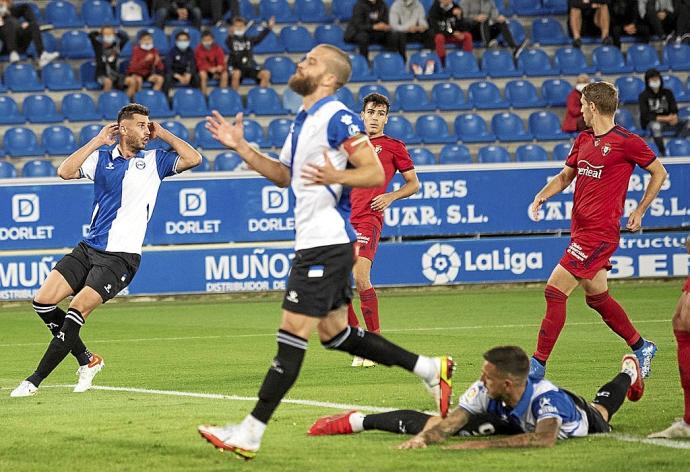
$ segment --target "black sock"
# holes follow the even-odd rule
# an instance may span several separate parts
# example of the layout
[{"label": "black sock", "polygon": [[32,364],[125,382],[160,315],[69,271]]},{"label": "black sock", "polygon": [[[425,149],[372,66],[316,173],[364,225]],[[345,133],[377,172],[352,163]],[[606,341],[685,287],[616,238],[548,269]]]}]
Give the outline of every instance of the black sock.
[{"label": "black sock", "polygon": [[366,415],[363,421],[363,426],[365,430],[376,430],[402,434],[417,434],[422,431],[431,415],[412,410],[398,410],[384,413]]},{"label": "black sock", "polygon": [[258,395],[259,399],[251,415],[266,425],[283,398],[297,379],[306,351],[308,340],[280,329],[277,336],[278,346],[278,352],[263,382]]},{"label": "black sock", "polygon": [[[54,337],[58,333],[65,320],[66,313],[56,305],[39,303],[34,300],[32,303],[34,310],[43,321]],[[91,354],[86,347],[80,338],[78,338],[71,352],[78,362],[80,366],[86,365],[90,362]]]},{"label": "black sock", "polygon": [[628,374],[621,372],[608,383],[601,387],[597,393],[593,402],[602,406],[608,411],[609,415],[608,421],[610,422],[611,419],[621,406],[625,399],[627,391],[631,384],[631,378]]},{"label": "black sock", "polygon": [[640,337],[640,338],[637,342],[630,346],[633,351],[635,351],[643,347],[645,342],[644,338]]},{"label": "black sock", "polygon": [[364,330],[360,328],[354,328],[347,326],[344,330],[330,340],[321,343],[327,348],[340,350],[387,366],[399,366],[409,371],[413,371],[419,356],[404,349],[398,346],[378,335]]},{"label": "black sock", "polygon": [[26,379],[37,386],[56,368],[73,348],[75,343],[79,336],[79,331],[84,322],[83,318],[78,310],[71,308],[67,312],[65,320],[59,332],[54,336],[49,345],[34,374]]}]

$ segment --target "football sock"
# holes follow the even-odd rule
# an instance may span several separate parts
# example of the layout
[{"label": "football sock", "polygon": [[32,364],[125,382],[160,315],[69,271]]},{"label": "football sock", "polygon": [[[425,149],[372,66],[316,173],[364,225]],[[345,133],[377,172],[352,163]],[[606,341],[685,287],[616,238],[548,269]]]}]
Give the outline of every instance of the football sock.
[{"label": "football sock", "polygon": [[610,422],[612,417],[618,410],[625,400],[626,394],[631,384],[632,379],[628,373],[621,372],[612,380],[599,389],[593,402],[602,406],[608,411],[609,415],[608,422]]},{"label": "football sock", "polygon": [[298,377],[308,344],[308,340],[283,330],[279,330],[277,335],[278,351],[264,379],[258,395],[259,399],[250,415],[264,424],[268,422],[283,398],[292,386]]},{"label": "football sock", "polygon": [[[384,413],[365,415],[362,426],[364,430],[376,430],[402,434],[417,434],[422,431],[431,415],[412,410],[399,410]],[[352,431],[357,432],[354,426]]]},{"label": "football sock", "polygon": [[351,300],[348,304],[348,325],[356,328],[359,327],[359,321],[353,307],[352,301]]},{"label": "football sock", "polygon": [[[43,304],[35,301],[32,302],[34,310],[43,321],[54,336],[60,331],[60,328],[64,322],[66,314],[62,309],[55,305],[51,304]],[[80,366],[87,365],[90,361],[91,354],[86,347],[80,338],[78,338],[71,352],[78,362]]]},{"label": "football sock", "polygon": [[361,328],[352,328],[348,325],[344,330],[331,339],[321,343],[328,349],[334,349],[346,352],[378,363],[387,366],[399,366],[409,371],[414,371],[418,359],[422,357],[405,350],[382,337],[376,334],[365,331]]},{"label": "football sock", "polygon": [[374,287],[372,287],[359,293],[361,309],[368,331],[379,334],[380,333],[380,329],[377,294]]},{"label": "football sock", "polygon": [[533,357],[544,364],[548,359],[563,328],[566,318],[566,308],[568,296],[555,287],[547,284],[544,291],[546,302],[546,313],[541,325],[538,336],[537,349]]},{"label": "football sock", "polygon": [[690,424],[690,331],[673,330],[677,341],[677,356],[679,368],[681,385],[684,395],[684,420],[686,424]]},{"label": "football sock", "polygon": [[586,303],[600,314],[604,322],[630,346],[635,345],[640,339],[640,335],[630,320],[622,307],[610,296],[608,290],[600,294],[586,296]]},{"label": "football sock", "polygon": [[73,348],[79,337],[79,331],[85,322],[80,312],[73,308],[69,308],[63,324],[58,333],[54,336],[49,345],[35,372],[27,380],[37,386],[56,368]]}]

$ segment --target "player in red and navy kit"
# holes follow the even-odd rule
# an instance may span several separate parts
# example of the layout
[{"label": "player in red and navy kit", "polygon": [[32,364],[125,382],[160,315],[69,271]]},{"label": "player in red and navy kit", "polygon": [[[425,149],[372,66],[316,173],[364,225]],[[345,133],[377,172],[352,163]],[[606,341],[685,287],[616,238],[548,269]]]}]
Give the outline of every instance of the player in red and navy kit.
[{"label": "player in red and navy kit", "polygon": [[630,346],[639,360],[644,378],[649,375],[652,360],[657,350],[655,344],[642,338],[621,306],[608,293],[607,272],[611,267],[609,259],[619,245],[620,225],[629,179],[637,164],[650,173],[651,177],[644,196],[630,216],[626,228],[631,231],[639,231],[644,212],[656,197],[667,175],[666,170],[647,145],[640,137],[615,124],[614,117],[618,102],[618,94],[614,85],[606,82],[595,82],[587,85],[583,90],[581,100],[583,117],[589,129],[579,134],[567,158],[564,169],[536,195],[531,208],[534,218],[539,220],[541,205],[547,200],[567,188],[576,177],[571,229],[571,240],[562,258],[551,274],[545,289],[547,308],[539,333],[537,347],[530,364],[530,377],[537,379],[543,378],[547,361],[565,323],[567,297],[580,285],[585,291],[586,303],[600,314],[604,322]]},{"label": "player in red and navy kit", "polygon": [[[361,115],[372,144],[383,167],[385,175],[385,182],[382,186],[370,188],[354,188],[351,192],[351,214],[350,221],[356,232],[358,245],[358,256],[353,269],[353,274],[357,291],[359,295],[362,314],[368,331],[380,334],[377,294],[370,280],[371,269],[377,249],[384,222],[384,212],[394,201],[411,196],[418,191],[419,185],[414,166],[404,143],[383,134],[385,124],[387,123],[390,106],[388,99],[382,94],[372,93],[364,97]],[[400,172],[406,183],[396,191],[385,192],[396,172]],[[351,326],[358,327],[359,322],[351,301],[348,306],[348,321]],[[375,365],[372,361],[354,357],[352,367],[367,367]]]}]

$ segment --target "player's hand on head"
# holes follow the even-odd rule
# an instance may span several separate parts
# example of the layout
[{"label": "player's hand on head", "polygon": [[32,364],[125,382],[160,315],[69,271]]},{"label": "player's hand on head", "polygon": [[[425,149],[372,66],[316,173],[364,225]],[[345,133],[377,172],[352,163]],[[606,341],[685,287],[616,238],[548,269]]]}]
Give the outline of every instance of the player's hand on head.
[{"label": "player's hand on head", "polygon": [[119,125],[116,123],[109,123],[102,128],[98,134],[97,137],[103,145],[109,146],[115,144],[116,140],[119,133]]},{"label": "player's hand on head", "polygon": [[419,435],[418,435],[404,442],[397,447],[399,449],[415,449],[426,448],[427,445],[423,438]]},{"label": "player's hand on head", "polygon": [[159,137],[159,133],[162,128],[158,122],[155,122],[151,121],[148,126],[149,128],[150,133],[149,138],[150,141],[158,137]]},{"label": "player's hand on head", "polygon": [[340,179],[341,171],[340,171],[334,167],[328,156],[327,151],[324,150],[323,154],[324,156],[324,166],[319,166],[309,163],[303,168],[301,176],[311,184],[318,185],[327,185],[340,183]]},{"label": "player's hand on head", "polygon": [[243,113],[238,113],[235,117],[235,123],[231,124],[223,118],[219,111],[213,110],[212,115],[206,118],[206,127],[214,138],[222,144],[230,148],[236,148],[243,139]]},{"label": "player's hand on head", "polygon": [[629,217],[626,227],[629,231],[634,232],[641,230],[642,216],[643,216],[638,210],[634,210]]}]

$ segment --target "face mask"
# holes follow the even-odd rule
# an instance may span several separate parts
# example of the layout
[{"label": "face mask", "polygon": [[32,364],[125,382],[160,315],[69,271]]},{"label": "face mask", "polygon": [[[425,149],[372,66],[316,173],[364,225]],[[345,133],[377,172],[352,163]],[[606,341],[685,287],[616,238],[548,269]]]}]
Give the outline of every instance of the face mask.
[{"label": "face mask", "polygon": [[202,44],[204,48],[209,49],[212,47],[213,43],[211,42],[203,42]]},{"label": "face mask", "polygon": [[180,40],[182,41],[178,41],[174,44],[176,44],[177,48],[183,51],[187,49],[190,45],[190,41],[186,41]]},{"label": "face mask", "polygon": [[245,32],[246,34],[246,29],[235,29],[233,34],[236,36],[244,36]]},{"label": "face mask", "polygon": [[115,41],[115,35],[103,35],[103,42],[106,44],[113,44]]},{"label": "face mask", "polygon": [[443,5],[443,4],[440,5],[441,7],[444,11],[448,11],[452,9],[454,6],[454,4],[452,2],[447,5]]},{"label": "face mask", "polygon": [[575,87],[581,94],[587,84],[581,83],[577,83]]},{"label": "face mask", "polygon": [[146,50],[144,51],[149,51],[153,49],[153,43],[142,43],[144,44],[140,44],[141,49]]},{"label": "face mask", "polygon": [[657,90],[660,88],[661,84],[662,83],[658,80],[650,80],[649,83],[649,87],[653,89],[653,90]]}]

